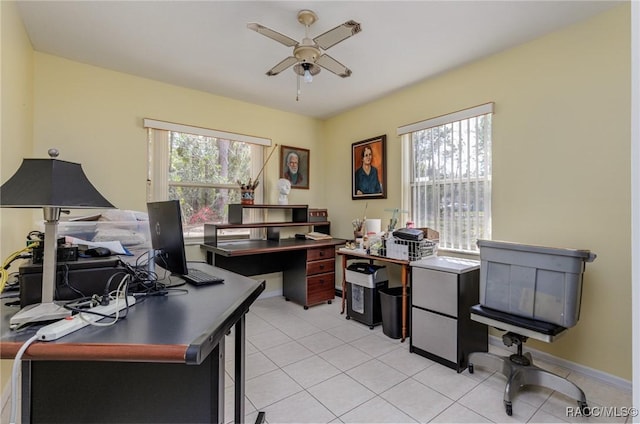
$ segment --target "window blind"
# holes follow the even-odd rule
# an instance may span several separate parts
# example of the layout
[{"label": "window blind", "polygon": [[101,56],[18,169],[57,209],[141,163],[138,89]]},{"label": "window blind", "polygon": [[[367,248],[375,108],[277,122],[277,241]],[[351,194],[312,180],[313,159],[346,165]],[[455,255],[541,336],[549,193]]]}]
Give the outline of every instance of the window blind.
[{"label": "window blind", "polygon": [[482,105],[399,127],[397,134],[401,135],[403,154],[403,208],[410,210],[411,218],[417,226],[433,228],[440,232],[440,248],[469,252],[477,251],[476,240],[480,238],[490,238],[491,232],[491,121],[493,102]]}]

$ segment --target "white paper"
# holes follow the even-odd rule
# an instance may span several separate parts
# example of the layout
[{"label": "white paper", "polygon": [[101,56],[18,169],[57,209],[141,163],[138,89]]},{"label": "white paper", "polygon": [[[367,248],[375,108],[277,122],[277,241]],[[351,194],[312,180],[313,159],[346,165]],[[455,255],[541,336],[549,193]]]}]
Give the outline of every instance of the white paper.
[{"label": "white paper", "polygon": [[119,241],[108,241],[100,242],[88,241],[74,237],[66,236],[65,239],[66,243],[69,243],[73,245],[78,245],[87,246],[87,248],[102,247],[108,248],[112,253],[117,254],[129,254],[127,252]]}]

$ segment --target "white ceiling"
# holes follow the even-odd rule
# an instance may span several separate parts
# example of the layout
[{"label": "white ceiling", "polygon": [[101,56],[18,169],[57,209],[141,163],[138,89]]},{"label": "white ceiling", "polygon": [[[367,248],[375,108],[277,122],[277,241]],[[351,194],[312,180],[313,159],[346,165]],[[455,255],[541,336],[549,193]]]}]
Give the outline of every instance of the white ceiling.
[{"label": "white ceiling", "polygon": [[[592,16],[619,4],[612,1],[326,1],[21,1],[18,6],[34,49],[76,61],[312,117],[326,118],[479,58],[495,53]],[[299,9],[312,9],[320,19],[310,28],[312,38],[352,18],[361,24],[361,32],[329,49],[327,53],[353,71],[352,76],[343,79],[323,69],[310,85],[302,84],[301,100],[296,101],[296,75],[290,68],[275,76],[268,77],[264,73],[292,53],[292,49],[246,28],[248,22],[257,22],[297,40],[304,38],[304,27],[296,20]]]}]

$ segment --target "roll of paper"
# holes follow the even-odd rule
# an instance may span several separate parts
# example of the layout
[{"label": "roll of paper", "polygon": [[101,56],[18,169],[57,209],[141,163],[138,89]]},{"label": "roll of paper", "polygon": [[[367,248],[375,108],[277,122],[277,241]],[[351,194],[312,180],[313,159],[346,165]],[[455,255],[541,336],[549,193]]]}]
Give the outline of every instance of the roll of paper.
[{"label": "roll of paper", "polygon": [[372,234],[370,233],[376,234],[381,232],[381,219],[367,219],[365,223],[365,226],[367,234]]}]

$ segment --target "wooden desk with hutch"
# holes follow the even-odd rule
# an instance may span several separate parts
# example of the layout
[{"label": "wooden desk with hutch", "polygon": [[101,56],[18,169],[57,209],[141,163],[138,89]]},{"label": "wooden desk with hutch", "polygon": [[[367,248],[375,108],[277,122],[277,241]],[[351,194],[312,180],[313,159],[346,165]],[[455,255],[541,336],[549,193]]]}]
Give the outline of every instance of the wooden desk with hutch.
[{"label": "wooden desk with hutch", "polygon": [[[310,221],[310,212],[307,205],[251,205],[231,204],[229,208],[229,224],[205,224],[205,234],[203,248],[207,253],[207,263],[247,276],[279,272],[283,272],[283,294],[285,298],[300,304],[306,309],[310,306],[325,302],[331,302],[335,296],[335,247],[344,244],[347,240],[339,239],[313,240],[290,238],[280,239],[280,233],[283,228],[301,227],[301,233],[312,231],[330,234],[330,223],[326,221]],[[244,229],[266,229],[266,239],[237,239],[233,240],[221,239],[219,232],[226,229]],[[259,222],[246,222],[253,220],[244,215],[251,210],[263,211],[265,216],[269,211],[278,210],[291,217],[284,221],[270,222],[264,218]]]}]

